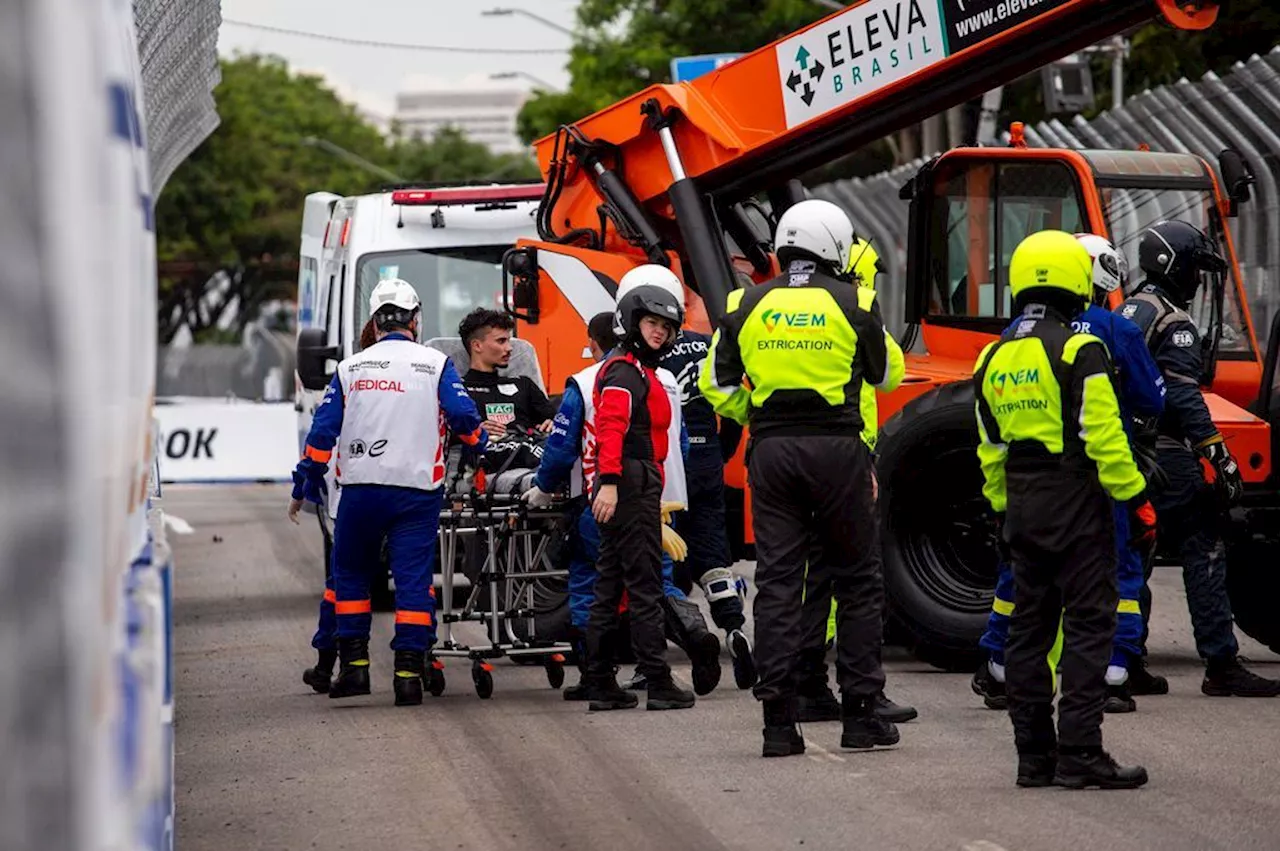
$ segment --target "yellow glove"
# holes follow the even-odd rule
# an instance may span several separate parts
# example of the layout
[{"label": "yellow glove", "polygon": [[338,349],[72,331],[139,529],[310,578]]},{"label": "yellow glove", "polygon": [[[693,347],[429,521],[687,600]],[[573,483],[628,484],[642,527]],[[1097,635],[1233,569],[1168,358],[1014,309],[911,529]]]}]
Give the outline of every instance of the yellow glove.
[{"label": "yellow glove", "polygon": [[686,507],[684,503],[671,501],[667,502],[662,502],[660,509],[663,524],[671,524],[671,515],[676,512],[684,510]]},{"label": "yellow glove", "polygon": [[661,528],[662,542],[663,551],[671,557],[675,562],[683,562],[687,555],[687,544],[679,534],[670,526],[664,523]]}]

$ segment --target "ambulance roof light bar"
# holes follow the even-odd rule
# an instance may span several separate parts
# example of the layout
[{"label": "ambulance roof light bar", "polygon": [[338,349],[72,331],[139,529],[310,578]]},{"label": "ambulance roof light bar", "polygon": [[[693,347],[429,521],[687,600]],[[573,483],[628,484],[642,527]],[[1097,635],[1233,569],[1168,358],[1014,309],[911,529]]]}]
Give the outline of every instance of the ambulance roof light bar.
[{"label": "ambulance roof light bar", "polygon": [[391,203],[397,206],[445,206],[469,204],[486,204],[522,201],[541,201],[545,192],[545,184],[529,184],[495,186],[425,189],[405,189],[392,191]]}]

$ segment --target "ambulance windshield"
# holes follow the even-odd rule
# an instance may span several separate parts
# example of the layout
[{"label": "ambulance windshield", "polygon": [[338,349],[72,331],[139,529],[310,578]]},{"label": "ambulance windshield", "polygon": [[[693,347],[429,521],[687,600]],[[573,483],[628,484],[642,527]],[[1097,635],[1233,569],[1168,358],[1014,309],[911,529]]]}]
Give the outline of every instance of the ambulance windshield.
[{"label": "ambulance windshield", "polygon": [[399,277],[411,284],[417,292],[422,304],[422,322],[421,339],[457,335],[458,324],[467,313],[480,305],[501,310],[502,300],[501,258],[511,245],[507,244],[424,249],[366,254],[359,259],[356,272],[357,288],[356,297],[357,337],[369,318],[369,298],[380,280]]}]

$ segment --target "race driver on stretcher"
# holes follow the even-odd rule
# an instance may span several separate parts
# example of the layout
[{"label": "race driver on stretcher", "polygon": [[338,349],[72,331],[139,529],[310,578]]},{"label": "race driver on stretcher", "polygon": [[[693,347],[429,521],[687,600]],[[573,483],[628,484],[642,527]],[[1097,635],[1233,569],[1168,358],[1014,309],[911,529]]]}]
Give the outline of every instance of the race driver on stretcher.
[{"label": "race driver on stretcher", "polygon": [[486,462],[491,473],[500,468],[532,468],[538,466],[538,448],[551,430],[556,408],[534,381],[526,375],[509,375],[502,372],[511,364],[514,321],[507,313],[480,307],[465,315],[458,327],[459,337],[469,359],[469,370],[461,377],[467,393],[475,403],[490,439]]},{"label": "race driver on stretcher", "polygon": [[[587,502],[595,472],[594,412],[591,399],[597,373],[618,342],[613,313],[600,313],[589,322],[590,347],[597,362],[569,378],[532,486],[522,497],[533,507],[547,507],[568,482],[571,497],[582,506],[571,536],[569,590],[572,641],[578,650],[581,672],[586,627],[596,579],[595,563],[600,545],[600,532]],[[688,654],[692,663],[692,684],[699,697],[715,689],[721,676],[719,640],[708,628],[700,609],[673,583],[674,559],[684,560],[689,549],[670,525],[662,526],[664,609],[668,638]],[[670,523],[672,513],[684,509],[688,502],[684,462],[688,454],[688,433],[681,413],[679,384],[669,370],[660,368],[656,371],[672,402],[671,444],[681,446],[681,453],[669,452],[666,459],[662,500],[664,525]],[[684,301],[683,289],[678,279],[665,267],[649,264],[629,271],[619,283],[617,299],[639,285],[660,285]],[[580,683],[563,691],[565,700],[588,700],[587,689]],[[646,687],[638,675],[626,685],[633,690]]]}]

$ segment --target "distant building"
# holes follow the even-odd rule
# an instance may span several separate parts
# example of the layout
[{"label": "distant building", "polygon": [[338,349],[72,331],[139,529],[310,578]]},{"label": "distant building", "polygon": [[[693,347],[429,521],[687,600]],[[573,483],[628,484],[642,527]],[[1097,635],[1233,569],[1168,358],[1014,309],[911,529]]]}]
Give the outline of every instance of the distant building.
[{"label": "distant building", "polygon": [[408,92],[398,93],[395,116],[408,136],[418,135],[428,139],[446,126],[454,126],[471,140],[484,145],[497,154],[522,152],[527,150],[516,134],[516,116],[529,94],[527,90],[477,88]]}]

